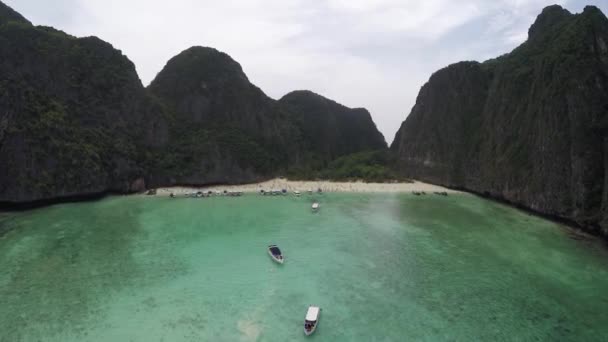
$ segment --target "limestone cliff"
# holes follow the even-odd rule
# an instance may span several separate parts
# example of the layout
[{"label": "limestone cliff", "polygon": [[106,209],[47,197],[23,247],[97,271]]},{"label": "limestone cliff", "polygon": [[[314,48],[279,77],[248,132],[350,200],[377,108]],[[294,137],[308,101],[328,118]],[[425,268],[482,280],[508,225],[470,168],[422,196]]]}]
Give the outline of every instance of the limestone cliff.
[{"label": "limestone cliff", "polygon": [[[142,86],[132,62],[109,44],[95,37],[77,38],[49,27],[34,26],[21,15],[0,2],[0,205],[14,205],[99,195],[108,192],[124,193],[143,190],[147,187],[178,184],[204,185],[218,183],[239,183],[255,181],[282,174],[291,168],[301,168],[312,160],[303,156],[308,147],[329,144],[326,159],[367,146],[358,142],[366,137],[358,133],[366,130],[378,135],[375,126],[366,110],[356,110],[350,115],[357,123],[351,133],[318,142],[308,140],[297,120],[298,115],[281,103],[270,98],[250,82],[238,63],[227,55],[211,48],[193,47],[172,58],[147,89]],[[326,123],[313,119],[308,123],[321,128]],[[332,102],[335,110],[341,111],[346,108]],[[340,124],[351,124],[343,119],[334,129],[341,130]],[[341,139],[349,139],[347,149]]]},{"label": "limestone cliff", "polygon": [[377,129],[368,111],[363,108],[352,109],[309,91],[294,91],[284,96],[279,101],[293,116],[297,125],[300,129],[306,145],[305,149],[311,156],[315,160],[325,163],[345,155],[365,151],[386,149],[387,145],[382,134]]},{"label": "limestone cliff", "polygon": [[159,106],[145,92],[131,62],[111,45],[93,37],[76,38],[51,28],[34,26],[0,2],[0,202],[28,202],[53,198],[90,195],[108,191],[131,191],[133,181],[144,176],[138,154],[139,146],[147,145],[148,124],[154,122]]},{"label": "limestone cliff", "polygon": [[398,155],[401,171],[410,176],[499,198],[544,214],[573,221],[592,231],[608,235],[608,149],[608,20],[596,7],[586,7],[583,13],[574,15],[558,6],[552,6],[545,9],[530,29],[528,40],[509,54],[482,63],[465,62],[452,65],[435,73],[422,88],[412,111],[400,128],[391,147]]},{"label": "limestone cliff", "polygon": [[166,148],[157,159],[159,163],[152,173],[155,181],[194,184],[249,182],[273,176],[285,171],[290,163],[296,162],[300,148],[300,134],[287,113],[276,103],[250,82],[239,64],[229,56],[212,48],[193,47],[172,58],[147,89],[164,103],[170,116],[170,137]]}]

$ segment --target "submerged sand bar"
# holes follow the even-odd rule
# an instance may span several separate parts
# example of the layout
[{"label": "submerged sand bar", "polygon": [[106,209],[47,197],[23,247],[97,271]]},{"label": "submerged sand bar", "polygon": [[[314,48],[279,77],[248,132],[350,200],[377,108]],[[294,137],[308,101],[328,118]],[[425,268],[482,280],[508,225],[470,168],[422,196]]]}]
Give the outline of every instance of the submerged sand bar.
[{"label": "submerged sand bar", "polygon": [[416,181],[412,183],[376,183],[354,182],[311,181],[294,181],[276,178],[268,181],[257,183],[237,185],[222,185],[202,187],[185,187],[181,186],[173,187],[166,187],[157,189],[157,195],[163,195],[167,196],[171,193],[176,195],[189,193],[202,190],[221,191],[260,192],[260,190],[268,191],[285,189],[290,192],[299,191],[303,192],[311,190],[316,191],[321,188],[324,192],[376,192],[380,193],[395,192],[407,192],[422,191],[430,193],[435,192],[440,192],[457,193],[458,191],[453,190],[439,186]]}]

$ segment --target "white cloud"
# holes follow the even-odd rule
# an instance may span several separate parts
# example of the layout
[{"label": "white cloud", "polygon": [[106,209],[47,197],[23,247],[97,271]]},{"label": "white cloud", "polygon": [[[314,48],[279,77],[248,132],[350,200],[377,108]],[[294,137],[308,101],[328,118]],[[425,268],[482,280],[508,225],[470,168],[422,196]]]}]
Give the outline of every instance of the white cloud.
[{"label": "white cloud", "polygon": [[[544,6],[556,3],[565,4],[566,0],[354,0],[324,0],[320,1],[294,0],[173,0],[169,2],[154,0],[45,0],[3,0],[37,24],[51,25],[77,36],[95,35],[113,44],[133,60],[144,83],[149,83],[170,57],[193,45],[211,46],[229,54],[241,64],[251,80],[273,98],[277,98],[294,89],[309,89],[352,107],[367,107],[389,142],[412,107],[420,88],[433,71],[459,60],[486,59],[509,51],[526,38],[528,27]],[[606,0],[584,0],[600,6],[604,11],[608,10]],[[567,5],[582,9],[582,0],[568,0]]]}]

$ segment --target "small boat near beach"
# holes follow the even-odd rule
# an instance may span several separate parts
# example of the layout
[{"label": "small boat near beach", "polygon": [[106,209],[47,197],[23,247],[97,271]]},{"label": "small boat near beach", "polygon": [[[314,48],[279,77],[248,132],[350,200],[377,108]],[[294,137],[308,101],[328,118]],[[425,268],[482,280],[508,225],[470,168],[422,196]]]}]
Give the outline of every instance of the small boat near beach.
[{"label": "small boat near beach", "polygon": [[319,307],[310,305],[312,306],[309,306],[308,310],[306,314],[304,326],[304,333],[308,336],[312,334],[313,334],[317,327],[319,318],[320,310],[321,310]]},{"label": "small boat near beach", "polygon": [[272,245],[268,246],[268,252],[271,257],[274,261],[278,263],[283,264],[284,260],[281,250],[275,245]]},{"label": "small boat near beach", "polygon": [[318,202],[314,202],[312,205],[312,207],[311,207],[313,211],[318,211],[320,207],[320,204]]},{"label": "small boat near beach", "polygon": [[295,192],[294,190],[294,195],[296,196],[300,196],[301,194],[301,192],[296,190]]}]

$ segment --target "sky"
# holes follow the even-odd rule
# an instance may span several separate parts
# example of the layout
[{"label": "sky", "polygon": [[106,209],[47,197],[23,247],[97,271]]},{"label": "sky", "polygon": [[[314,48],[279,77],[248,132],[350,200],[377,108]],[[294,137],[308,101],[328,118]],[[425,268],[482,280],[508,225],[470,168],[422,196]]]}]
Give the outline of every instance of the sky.
[{"label": "sky", "polygon": [[419,90],[434,72],[450,64],[465,60],[482,61],[507,53],[526,40],[528,28],[546,5],[559,4],[574,13],[579,13],[587,5],[595,5],[608,14],[608,0],[336,0],[64,0],[1,0],[37,25],[52,26],[75,36],[98,36],[120,50],[132,60],[144,85],[148,85],[171,57],[192,46],[210,46],[227,53],[240,64],[250,80],[275,100],[294,90],[308,89],[350,107],[366,107],[389,144],[414,105]]}]

